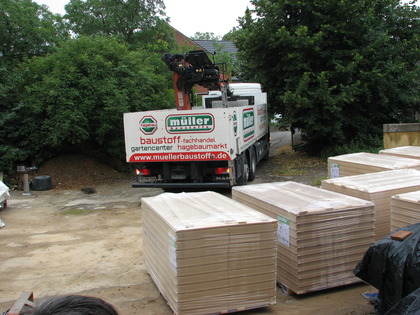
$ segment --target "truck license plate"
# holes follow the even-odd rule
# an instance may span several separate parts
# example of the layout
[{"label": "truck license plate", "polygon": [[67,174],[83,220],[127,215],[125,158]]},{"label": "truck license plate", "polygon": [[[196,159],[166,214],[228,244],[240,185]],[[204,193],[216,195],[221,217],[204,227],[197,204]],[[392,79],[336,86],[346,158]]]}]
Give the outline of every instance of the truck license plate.
[{"label": "truck license plate", "polygon": [[151,177],[147,177],[137,178],[137,182],[143,183],[156,182],[157,182],[157,177],[155,176],[149,176]]}]

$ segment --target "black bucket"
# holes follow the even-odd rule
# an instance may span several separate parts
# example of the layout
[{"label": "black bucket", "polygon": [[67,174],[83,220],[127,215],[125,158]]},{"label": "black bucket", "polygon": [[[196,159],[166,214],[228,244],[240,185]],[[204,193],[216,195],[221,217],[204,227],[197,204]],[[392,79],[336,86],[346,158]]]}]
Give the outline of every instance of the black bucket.
[{"label": "black bucket", "polygon": [[36,176],[35,179],[34,186],[34,190],[39,191],[48,190],[52,189],[51,178],[50,176]]}]

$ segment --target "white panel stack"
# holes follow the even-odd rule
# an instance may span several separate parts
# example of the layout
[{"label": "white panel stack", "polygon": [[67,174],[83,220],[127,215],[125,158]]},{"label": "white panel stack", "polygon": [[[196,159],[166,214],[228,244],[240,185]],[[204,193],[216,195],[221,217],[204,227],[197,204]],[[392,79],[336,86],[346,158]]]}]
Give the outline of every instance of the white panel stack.
[{"label": "white panel stack", "polygon": [[406,169],[402,170],[397,170],[350,176],[326,180],[322,181],[322,188],[363,199],[371,201],[375,204],[374,210],[375,214],[375,241],[382,239],[391,232],[391,198],[393,195],[415,191],[420,189],[420,171],[411,169]]},{"label": "white panel stack", "polygon": [[387,155],[361,152],[362,153],[355,153],[342,155],[328,158],[328,178],[335,178],[363,174],[384,171],[402,169],[416,169],[420,170],[420,160]]},{"label": "white panel stack", "polygon": [[179,193],[165,193],[157,196],[142,199],[144,239],[144,259],[147,270],[175,314],[209,314],[230,312],[269,306],[276,303],[276,257],[277,221],[251,208],[215,192]]},{"label": "white panel stack", "polygon": [[352,271],[374,240],[374,224],[373,203],[359,199],[294,182],[278,182],[236,187],[232,188],[232,198],[260,211],[278,220],[279,225],[278,230],[277,280],[293,292],[300,294],[335,287],[361,281],[354,276]]},{"label": "white panel stack", "polygon": [[407,193],[393,196],[391,200],[391,230],[395,230],[395,229],[418,223],[420,223],[420,191],[413,192]]},{"label": "white panel stack", "polygon": [[415,159],[419,159],[420,161],[420,146],[402,146],[404,147],[399,147],[387,149],[379,151],[379,154],[389,155],[401,157]]}]

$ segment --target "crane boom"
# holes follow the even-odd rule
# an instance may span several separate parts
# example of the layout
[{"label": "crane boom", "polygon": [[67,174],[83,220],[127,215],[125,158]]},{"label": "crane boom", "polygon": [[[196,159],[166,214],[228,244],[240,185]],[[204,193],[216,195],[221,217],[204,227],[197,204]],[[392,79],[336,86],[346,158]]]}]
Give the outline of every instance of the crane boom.
[{"label": "crane boom", "polygon": [[191,109],[190,94],[191,96],[193,85],[199,85],[211,90],[221,90],[221,84],[219,67],[211,61],[206,52],[202,50],[195,50],[182,54],[170,54],[166,53],[162,55],[162,59],[168,66],[170,70],[174,72],[174,83],[176,106],[178,110],[186,110]]}]

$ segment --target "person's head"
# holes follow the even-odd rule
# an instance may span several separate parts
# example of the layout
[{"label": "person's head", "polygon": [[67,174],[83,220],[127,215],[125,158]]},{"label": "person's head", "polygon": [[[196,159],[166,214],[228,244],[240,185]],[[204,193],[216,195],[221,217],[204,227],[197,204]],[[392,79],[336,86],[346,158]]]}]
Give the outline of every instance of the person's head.
[{"label": "person's head", "polygon": [[112,305],[99,298],[95,297],[75,295],[65,295],[67,296],[62,296],[50,298],[43,301],[38,305],[35,308],[31,315],[118,315],[118,313]]}]

